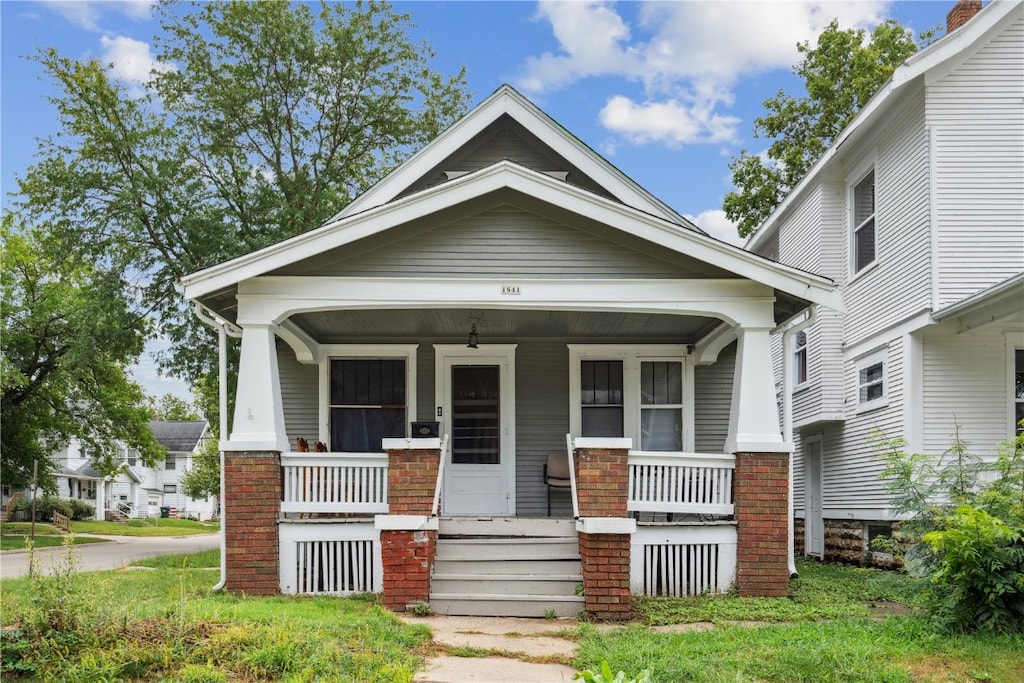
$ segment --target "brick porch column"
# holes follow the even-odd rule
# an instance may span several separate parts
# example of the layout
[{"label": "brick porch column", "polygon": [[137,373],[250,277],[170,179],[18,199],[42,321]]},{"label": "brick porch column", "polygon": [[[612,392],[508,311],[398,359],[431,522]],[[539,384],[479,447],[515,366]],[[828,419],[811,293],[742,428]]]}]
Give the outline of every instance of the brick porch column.
[{"label": "brick porch column", "polygon": [[224,489],[223,512],[226,558],[226,590],[254,595],[271,595],[280,593],[278,519],[282,492],[280,454],[275,451],[230,451],[224,453]]},{"label": "brick porch column", "polygon": [[383,568],[383,592],[385,606],[396,611],[405,611],[412,604],[429,601],[431,571],[436,550],[437,530],[437,519],[431,516],[440,458],[440,440],[435,439],[384,439],[384,445],[389,457],[388,488],[389,514],[375,517],[375,527],[380,530]]},{"label": "brick porch column", "polygon": [[577,519],[586,611],[600,619],[610,621],[629,620],[632,615],[630,584],[630,540],[637,525],[627,512],[628,452],[631,445],[631,439],[611,439],[577,438],[574,458],[580,519]]},{"label": "brick porch column", "polygon": [[788,453],[773,452],[763,453],[737,452],[734,479],[734,502],[738,537],[736,581],[740,596],[778,597],[787,595],[789,575],[788,560]]}]

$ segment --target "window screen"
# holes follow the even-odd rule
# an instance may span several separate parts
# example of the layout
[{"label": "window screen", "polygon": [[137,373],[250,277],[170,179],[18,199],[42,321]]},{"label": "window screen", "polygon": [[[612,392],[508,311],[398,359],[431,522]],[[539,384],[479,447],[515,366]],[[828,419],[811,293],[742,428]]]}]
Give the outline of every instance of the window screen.
[{"label": "window screen", "polygon": [[335,452],[380,452],[384,438],[405,436],[406,411],[406,375],[404,359],[337,359],[331,361],[330,402],[331,450]]},{"label": "window screen", "polygon": [[581,435],[585,437],[623,437],[623,361],[597,361],[583,360],[581,364]]}]

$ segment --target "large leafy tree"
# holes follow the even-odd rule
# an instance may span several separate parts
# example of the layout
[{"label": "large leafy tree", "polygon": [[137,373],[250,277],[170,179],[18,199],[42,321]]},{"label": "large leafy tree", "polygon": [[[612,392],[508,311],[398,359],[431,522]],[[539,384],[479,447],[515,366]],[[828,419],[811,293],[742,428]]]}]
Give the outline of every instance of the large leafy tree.
[{"label": "large leafy tree", "polygon": [[[834,20],[819,36],[814,48],[807,42],[797,46],[803,58],[794,71],[804,80],[807,96],[795,97],[781,91],[763,103],[767,113],[755,119],[754,135],[770,139],[765,160],[744,150],[731,161],[732,180],[737,189],[726,195],[723,207],[728,218],[736,222],[740,236],[746,237],[755,231],[828,148],[836,137],[892,74],[894,70],[918,49],[912,33],[893,19],[877,25],[868,37],[864,29],[841,29]],[[924,34],[922,40],[930,39],[930,34]]]},{"label": "large leafy tree", "polygon": [[464,111],[468,100],[462,72],[447,77],[430,69],[431,50],[408,36],[409,18],[380,2],[306,4],[218,1],[187,5],[165,1],[158,6],[164,30],[154,41],[160,65],[140,93],[113,79],[103,63],[76,60],[49,49],[36,57],[59,91],[52,101],[60,115],[61,133],[41,143],[41,160],[19,181],[24,210],[55,223],[67,249],[85,250],[141,286],[140,299],[151,309],[158,328],[173,341],[171,351],[161,360],[165,369],[194,383],[214,370],[213,333],[198,323],[175,287],[181,276],[318,226],[385,174],[410,151],[433,138]]},{"label": "large leafy tree", "polygon": [[3,391],[0,406],[0,475],[5,485],[20,488],[30,483],[34,463],[38,463],[39,480],[46,489],[53,485],[50,454],[74,437],[80,440],[99,470],[110,475],[119,467],[118,442],[139,450],[143,460],[153,463],[163,452],[148,428],[149,415],[141,388],[129,379],[127,366],[139,356],[147,321],[125,297],[125,284],[117,272],[98,268],[88,260],[54,251],[46,226],[31,228],[22,225],[13,213],[4,216],[0,233],[5,249],[0,267],[2,326],[0,330],[0,382]]}]

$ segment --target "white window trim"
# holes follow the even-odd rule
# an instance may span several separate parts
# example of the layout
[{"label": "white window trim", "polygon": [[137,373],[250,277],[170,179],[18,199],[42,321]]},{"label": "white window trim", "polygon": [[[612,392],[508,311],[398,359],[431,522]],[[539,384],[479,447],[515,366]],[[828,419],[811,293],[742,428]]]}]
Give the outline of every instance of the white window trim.
[{"label": "white window trim", "polygon": [[[889,374],[888,347],[885,347],[862,357],[856,360],[854,364],[854,403],[858,414],[874,410],[888,406],[889,400],[888,396],[890,379]],[[860,380],[861,372],[867,368],[881,363],[882,369],[882,396],[865,402],[860,402],[860,396],[862,385]]]},{"label": "white window trim", "polygon": [[[876,159],[873,155],[870,159],[861,164],[855,171],[846,177],[847,194],[848,254],[848,265],[851,282],[861,277],[875,268],[879,261],[879,244],[878,193],[879,179]],[[856,269],[856,233],[861,224],[855,224],[855,207],[856,187],[871,173],[875,173],[875,183],[874,210],[872,216],[874,220],[875,244],[873,260],[860,269]]]},{"label": "white window trim", "polygon": [[[809,353],[810,340],[806,328],[792,335],[792,348],[790,351],[792,362],[792,369],[791,367],[793,385],[792,389],[794,393],[808,387],[810,374]],[[800,365],[798,362],[797,352],[803,350],[804,358],[805,377],[800,381],[797,380],[798,369]],[[801,333],[804,335],[804,346],[798,346],[798,339]]]},{"label": "white window trim", "polygon": [[1020,332],[1009,332],[1005,333],[1007,352],[1007,366],[1009,370],[1007,382],[1007,410],[1008,440],[1016,437],[1016,406],[1023,400],[1016,398],[1016,351],[1024,351],[1024,346],[1019,345]]},{"label": "white window trim", "polygon": [[582,420],[580,364],[582,360],[621,360],[623,364],[623,430],[625,438],[632,438],[635,447],[640,449],[641,402],[640,387],[640,362],[675,361],[682,363],[682,421],[682,447],[684,452],[694,452],[694,388],[691,358],[685,345],[662,344],[658,345],[597,345],[569,344],[569,404],[570,432],[575,436],[580,436]]},{"label": "white window trim", "polygon": [[417,367],[416,362],[418,344],[331,344],[319,346],[319,433],[318,440],[330,444],[330,364],[333,359],[404,359],[406,364],[406,404],[405,437],[409,437],[410,423],[417,419],[416,392]]}]

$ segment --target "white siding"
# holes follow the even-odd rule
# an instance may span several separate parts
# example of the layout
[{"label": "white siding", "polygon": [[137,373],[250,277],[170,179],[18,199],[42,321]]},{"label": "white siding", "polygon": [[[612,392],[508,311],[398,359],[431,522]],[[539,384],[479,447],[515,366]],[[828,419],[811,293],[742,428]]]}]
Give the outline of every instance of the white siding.
[{"label": "white siding", "polygon": [[706,366],[699,366],[694,369],[695,418],[694,423],[694,445],[697,453],[723,453],[728,431],[731,408],[731,398],[736,356],[736,344],[731,344],[721,352],[716,363]]},{"label": "white siding", "polygon": [[278,356],[279,372],[286,433],[290,444],[294,445],[298,437],[305,438],[311,444],[320,438],[318,423],[319,417],[319,366],[299,363],[290,347],[284,344],[278,344]]},{"label": "white siding", "polygon": [[924,338],[923,349],[923,450],[935,454],[944,452],[952,443],[956,424],[960,425],[960,436],[968,442],[970,451],[977,455],[993,454],[997,444],[1010,436],[1008,399],[1009,395],[1009,379],[1014,369],[1008,366],[1007,337],[999,333],[984,335],[931,335]]},{"label": "white siding", "polygon": [[[916,94],[890,118],[893,123],[880,132],[873,142],[863,146],[866,153],[847,166],[847,172],[864,168],[866,163],[875,161],[876,261],[852,278],[845,288],[844,297],[847,309],[845,338],[847,345],[855,344],[923,310],[930,304],[931,288],[930,262],[928,141],[924,123],[924,91]],[[850,229],[847,209],[842,220],[848,250]]]},{"label": "white siding", "polygon": [[1024,270],[1024,84],[1024,13],[1018,11],[1014,22],[947,75],[928,86],[928,123],[934,130],[939,266],[938,309]]}]

